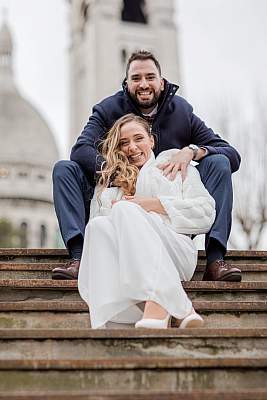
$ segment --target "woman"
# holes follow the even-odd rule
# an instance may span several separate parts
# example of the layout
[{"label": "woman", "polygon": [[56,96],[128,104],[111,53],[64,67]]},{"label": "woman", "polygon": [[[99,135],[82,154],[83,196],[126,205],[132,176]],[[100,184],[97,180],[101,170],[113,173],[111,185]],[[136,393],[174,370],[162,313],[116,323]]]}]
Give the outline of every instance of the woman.
[{"label": "woman", "polygon": [[[182,286],[181,281],[191,279],[197,263],[197,250],[189,235],[204,233],[210,229],[215,217],[215,202],[203,186],[197,170],[193,166],[189,166],[186,178],[183,183],[179,172],[173,182],[164,176],[158,166],[168,161],[177,149],[161,152],[156,159],[153,152],[154,140],[147,122],[134,114],[128,114],[116,121],[103,143],[102,152],[105,162],[91,205],[90,219],[85,232],[84,246],[78,281],[80,296],[89,304],[92,329],[104,327],[107,321],[122,323],[135,323],[135,327],[152,328],[168,328],[172,316],[181,321],[180,328],[202,326],[203,320],[194,310],[191,302]],[[139,306],[145,301],[144,314]]]}]

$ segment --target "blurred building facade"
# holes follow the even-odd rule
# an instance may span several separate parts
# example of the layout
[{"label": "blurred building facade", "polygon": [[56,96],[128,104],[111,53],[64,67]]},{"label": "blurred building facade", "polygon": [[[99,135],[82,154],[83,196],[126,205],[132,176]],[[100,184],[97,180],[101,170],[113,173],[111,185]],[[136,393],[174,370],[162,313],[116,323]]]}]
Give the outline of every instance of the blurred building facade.
[{"label": "blurred building facade", "polygon": [[125,76],[126,61],[131,53],[137,50],[144,49],[152,51],[161,63],[163,76],[174,83],[178,83],[180,79],[180,68],[177,39],[177,28],[175,22],[175,7],[174,0],[68,0],[70,9],[70,19],[71,40],[69,52],[70,62],[70,130],[69,145],[71,146],[76,140],[91,113],[92,106],[107,96],[111,95],[121,89],[121,84]]},{"label": "blurred building facade", "polygon": [[22,97],[15,84],[12,61],[13,55],[13,41],[8,24],[3,22],[0,32],[0,225],[1,247],[56,247],[57,233],[58,229],[53,206],[51,184],[51,178],[52,166],[59,156],[54,137],[50,129],[44,119],[31,103]]}]

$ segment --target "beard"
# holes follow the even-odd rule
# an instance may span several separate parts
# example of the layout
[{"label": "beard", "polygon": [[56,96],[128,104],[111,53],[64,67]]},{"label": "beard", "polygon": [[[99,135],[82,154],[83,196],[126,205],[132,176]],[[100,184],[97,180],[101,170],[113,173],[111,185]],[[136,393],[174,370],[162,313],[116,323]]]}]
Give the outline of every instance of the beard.
[{"label": "beard", "polygon": [[154,107],[158,102],[161,95],[161,91],[156,92],[153,90],[152,89],[152,94],[153,94],[152,98],[148,100],[142,100],[139,98],[138,97],[138,93],[137,89],[134,93],[130,92],[129,93],[130,96],[136,105],[140,108],[144,109],[148,109]]}]

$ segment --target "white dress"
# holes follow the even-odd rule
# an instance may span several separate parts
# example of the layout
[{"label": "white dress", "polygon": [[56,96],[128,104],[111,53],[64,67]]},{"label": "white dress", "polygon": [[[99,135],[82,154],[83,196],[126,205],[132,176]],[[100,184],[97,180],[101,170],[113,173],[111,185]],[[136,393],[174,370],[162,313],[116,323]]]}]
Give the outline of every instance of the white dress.
[{"label": "white dress", "polygon": [[171,183],[156,166],[170,158],[175,150],[170,150],[161,153],[155,161],[154,153],[141,169],[137,181],[136,196],[158,197],[168,215],[147,212],[138,205],[127,201],[118,201],[113,207],[111,201],[121,199],[122,194],[119,188],[111,187],[102,192],[100,205],[97,196],[97,187],[91,205],[90,219],[85,231],[84,244],[78,280],[78,287],[81,296],[90,307],[91,328],[102,328],[109,321],[120,323],[133,324],[142,318],[142,312],[137,304],[149,300],[153,300],[162,306],[174,317],[182,319],[190,312],[192,304],[182,286],[181,281],[191,279],[197,263],[197,250],[189,235],[208,232],[215,218],[215,202],[203,186],[196,168],[189,166],[186,180],[182,183],[180,174]]}]

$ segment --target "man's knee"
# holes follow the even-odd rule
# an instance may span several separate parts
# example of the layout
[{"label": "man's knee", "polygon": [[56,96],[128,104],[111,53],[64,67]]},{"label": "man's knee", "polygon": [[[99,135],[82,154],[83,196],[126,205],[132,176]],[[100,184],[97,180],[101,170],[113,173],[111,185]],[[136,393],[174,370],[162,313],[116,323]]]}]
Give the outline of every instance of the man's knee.
[{"label": "man's knee", "polygon": [[77,174],[78,171],[78,173],[82,173],[82,171],[80,167],[76,162],[68,160],[60,160],[54,165],[53,172],[52,177],[53,175],[53,182],[61,180],[70,175]]},{"label": "man's knee", "polygon": [[205,162],[206,165],[209,170],[210,171],[214,170],[215,171],[218,173],[225,174],[230,174],[231,176],[231,167],[229,159],[224,155],[222,154],[214,154],[205,158],[202,162],[206,161]]},{"label": "man's knee", "polygon": [[232,174],[231,173],[231,167],[229,159],[224,155],[220,154],[217,154],[217,160],[215,161],[218,169],[221,171]]}]

